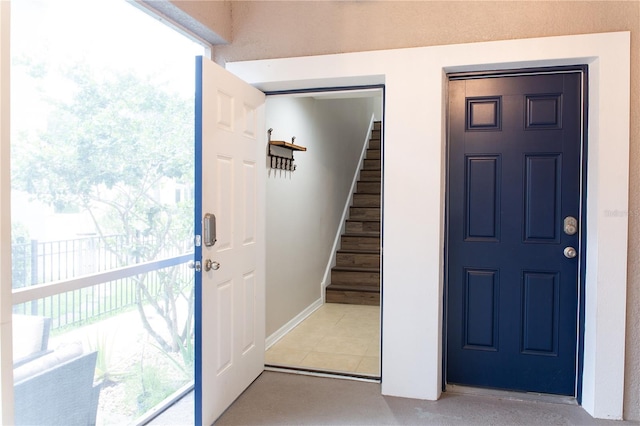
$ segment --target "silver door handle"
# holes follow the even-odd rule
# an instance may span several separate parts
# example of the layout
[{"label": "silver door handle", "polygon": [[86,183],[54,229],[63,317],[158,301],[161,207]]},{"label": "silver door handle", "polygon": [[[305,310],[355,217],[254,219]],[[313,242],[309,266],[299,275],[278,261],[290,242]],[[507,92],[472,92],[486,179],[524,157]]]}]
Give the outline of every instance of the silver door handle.
[{"label": "silver door handle", "polygon": [[210,260],[212,259],[207,259],[206,258],[204,268],[205,266],[205,271],[216,270],[218,270],[220,267],[220,263],[215,261]]},{"label": "silver door handle", "polygon": [[565,248],[563,252],[565,257],[571,259],[571,258],[575,258],[577,255],[577,251],[572,247],[565,247]]}]

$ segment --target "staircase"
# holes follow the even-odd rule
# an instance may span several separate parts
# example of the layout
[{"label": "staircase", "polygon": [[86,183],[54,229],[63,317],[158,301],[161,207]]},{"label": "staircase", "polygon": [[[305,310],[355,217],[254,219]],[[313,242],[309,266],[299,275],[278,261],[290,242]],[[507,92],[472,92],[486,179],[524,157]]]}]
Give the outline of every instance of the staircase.
[{"label": "staircase", "polygon": [[380,246],[381,188],[381,122],[375,122],[364,161],[360,172],[360,176],[349,212],[349,217],[346,221],[345,230],[341,237],[341,247],[336,253],[336,266],[331,269],[331,284],[326,287],[326,303],[337,303],[367,305],[380,305]]}]

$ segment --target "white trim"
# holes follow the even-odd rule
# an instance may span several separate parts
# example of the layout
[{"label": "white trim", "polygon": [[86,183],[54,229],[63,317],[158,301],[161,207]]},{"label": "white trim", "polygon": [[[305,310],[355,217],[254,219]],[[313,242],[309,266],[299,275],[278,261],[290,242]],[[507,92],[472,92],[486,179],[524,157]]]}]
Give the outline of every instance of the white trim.
[{"label": "white trim", "polygon": [[349,212],[349,208],[352,204],[354,191],[356,188],[360,173],[369,143],[370,136],[374,126],[375,116],[376,115],[372,114],[367,132],[364,141],[362,150],[358,164],[355,170],[354,175],[347,199],[346,199],[342,214],[340,221],[340,225],[337,230],[333,245],[324,275],[321,283],[321,287],[324,295],[324,290],[330,283],[330,276],[332,268],[335,266],[337,254],[336,253],[340,245],[341,237],[346,227],[346,221]]},{"label": "white trim", "polygon": [[[161,415],[172,406],[188,394],[194,391],[195,382],[192,380],[168,396],[162,401],[134,421],[133,424],[137,426],[142,426],[148,424],[157,417]],[[186,425],[187,422],[187,418],[182,419]]]},{"label": "white trim", "polygon": [[266,338],[265,343],[265,348],[268,349],[276,343],[288,333],[292,330],[309,316],[323,305],[323,299],[319,298],[292,319],[285,324],[279,329]]},{"label": "white trim", "polygon": [[[147,0],[125,0],[130,4],[138,9],[176,31],[194,42],[202,45],[205,51],[204,55],[207,59],[211,59],[211,54],[214,43],[199,35],[189,29],[184,25],[179,23],[161,10],[180,10],[175,6],[171,5],[170,1],[162,0],[155,0],[151,3]],[[217,35],[211,32],[210,37],[213,40],[217,40],[218,44],[225,41],[216,39]],[[189,17],[190,21],[193,18]]]},{"label": "white trim", "polygon": [[442,384],[443,270],[445,169],[444,165],[445,135],[445,73],[589,64],[588,152],[585,334],[582,406],[596,418],[622,419],[625,359],[629,162],[630,66],[630,31],[622,32],[537,38],[304,57],[228,63],[227,68],[246,81],[264,90],[284,90],[313,85],[320,87],[380,83],[385,83],[385,140],[384,219],[384,281],[393,284],[384,287],[382,310],[382,365],[382,394],[433,400],[440,398]]},{"label": "white trim", "polygon": [[10,9],[11,3],[7,1],[0,1],[0,400],[0,424],[13,424],[14,414],[13,379],[12,328],[11,315],[12,311],[11,294],[12,279],[11,270],[11,233],[10,139],[10,64],[11,60],[10,49]]}]

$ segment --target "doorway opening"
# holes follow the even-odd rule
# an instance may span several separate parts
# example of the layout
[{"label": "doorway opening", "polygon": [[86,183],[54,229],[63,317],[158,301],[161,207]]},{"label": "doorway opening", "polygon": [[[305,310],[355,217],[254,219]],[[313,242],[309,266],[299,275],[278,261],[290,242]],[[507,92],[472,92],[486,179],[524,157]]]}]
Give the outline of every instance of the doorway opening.
[{"label": "doorway opening", "polygon": [[586,237],[584,208],[586,181],[585,105],[586,67],[560,68],[449,77],[447,205],[447,243],[445,308],[446,316],[444,371],[447,384],[580,397],[584,290],[582,286],[585,261],[583,246]]},{"label": "doorway opening", "polygon": [[[380,379],[380,302],[367,300],[380,295],[380,230],[382,160],[379,127],[383,117],[384,90],[381,86],[351,88],[323,89],[267,94],[266,109],[266,126],[272,129],[272,139],[289,141],[295,136],[295,143],[306,147],[308,151],[295,153],[295,172],[269,168],[267,180],[267,195],[266,364],[268,368],[279,368]],[[359,268],[354,263],[337,271],[343,263],[343,250],[349,243],[343,236],[353,232],[353,226],[363,226],[349,222],[355,206],[362,202],[371,203],[371,214],[378,216],[366,222],[370,228],[370,236],[361,229],[356,232],[375,246],[365,250],[368,263]],[[355,277],[356,284],[376,288],[377,294],[354,295],[350,300],[337,300],[327,293],[326,288],[338,279],[338,274],[355,274],[358,269],[369,276]],[[360,180],[362,176],[377,172],[377,179],[368,190]]]}]

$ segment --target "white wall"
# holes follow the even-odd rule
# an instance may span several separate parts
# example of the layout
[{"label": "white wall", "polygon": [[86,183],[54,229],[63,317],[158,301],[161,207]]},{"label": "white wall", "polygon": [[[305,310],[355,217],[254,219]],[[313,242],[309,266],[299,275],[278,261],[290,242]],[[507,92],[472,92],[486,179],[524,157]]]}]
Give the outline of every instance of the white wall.
[{"label": "white wall", "polygon": [[583,406],[594,417],[620,419],[623,411],[628,217],[623,214],[615,217],[607,216],[606,211],[628,212],[630,69],[630,33],[622,32],[492,42],[231,63],[226,67],[245,80],[263,89],[273,90],[309,86],[386,83],[385,142],[383,295],[382,394],[435,400],[440,396],[442,381],[443,282],[445,151],[445,72],[520,68],[577,64],[589,64],[589,107],[587,207],[587,248]]},{"label": "white wall", "polygon": [[272,140],[284,140],[290,142],[292,135],[296,137],[295,143],[307,147],[307,152],[294,152],[297,171],[289,172],[271,169],[267,179],[267,225],[266,334],[271,335],[313,304],[320,303],[322,296],[321,286],[337,230],[341,225],[341,216],[358,163],[375,105],[381,103],[380,98],[369,98],[324,100],[311,97],[269,96],[266,103],[266,126],[273,129]]}]

